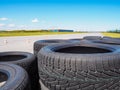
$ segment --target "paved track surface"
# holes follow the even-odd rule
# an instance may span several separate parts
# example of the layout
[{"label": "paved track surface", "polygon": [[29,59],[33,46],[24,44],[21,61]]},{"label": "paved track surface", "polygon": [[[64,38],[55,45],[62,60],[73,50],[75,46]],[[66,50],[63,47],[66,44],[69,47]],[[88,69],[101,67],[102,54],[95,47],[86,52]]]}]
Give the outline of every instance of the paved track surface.
[{"label": "paved track surface", "polygon": [[49,35],[35,36],[21,36],[17,37],[19,36],[15,37],[0,37],[0,52],[9,51],[24,51],[33,53],[33,43],[38,40],[47,39],[66,39],[79,38],[83,38],[85,36],[102,36],[102,34],[98,33],[88,33],[84,34],[68,34],[64,35],[66,34],[62,35]]}]

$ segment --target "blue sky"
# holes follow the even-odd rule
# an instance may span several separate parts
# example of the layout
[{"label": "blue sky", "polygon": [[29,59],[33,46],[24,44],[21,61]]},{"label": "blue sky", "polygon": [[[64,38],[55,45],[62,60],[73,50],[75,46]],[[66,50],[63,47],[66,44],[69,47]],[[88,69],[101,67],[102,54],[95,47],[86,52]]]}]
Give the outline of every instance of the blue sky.
[{"label": "blue sky", "polygon": [[120,29],[120,0],[0,0],[0,30],[25,29],[73,29],[77,31],[103,31],[115,29]]}]

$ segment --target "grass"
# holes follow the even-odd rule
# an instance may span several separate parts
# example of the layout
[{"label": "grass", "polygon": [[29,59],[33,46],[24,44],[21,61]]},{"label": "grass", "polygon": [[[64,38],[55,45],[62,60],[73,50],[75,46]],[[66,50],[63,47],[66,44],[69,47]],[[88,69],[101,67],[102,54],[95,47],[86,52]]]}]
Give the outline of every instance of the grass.
[{"label": "grass", "polygon": [[115,38],[120,38],[120,33],[109,33],[105,32],[107,33],[101,33],[105,36],[107,36]]},{"label": "grass", "polygon": [[11,36],[29,36],[42,35],[51,35],[64,34],[76,34],[81,32],[48,32],[34,31],[2,31],[4,32],[0,32],[0,37],[4,37],[8,36],[6,37]]}]

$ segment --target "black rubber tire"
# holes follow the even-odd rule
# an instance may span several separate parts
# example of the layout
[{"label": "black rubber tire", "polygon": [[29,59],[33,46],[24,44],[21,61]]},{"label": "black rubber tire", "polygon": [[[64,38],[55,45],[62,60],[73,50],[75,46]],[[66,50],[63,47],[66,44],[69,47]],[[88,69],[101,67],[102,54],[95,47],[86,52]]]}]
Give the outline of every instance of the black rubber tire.
[{"label": "black rubber tire", "polygon": [[100,36],[86,36],[84,37],[83,38],[83,39],[90,40],[99,40],[103,38]]},{"label": "black rubber tire", "polygon": [[91,42],[98,43],[106,44],[113,45],[120,45],[120,38],[104,38],[100,40],[94,40]]},{"label": "black rubber tire", "polygon": [[33,52],[34,50],[34,55],[37,56],[37,54],[40,50],[41,48],[48,45],[52,45],[60,43],[73,43],[77,42],[73,40],[69,40],[55,39],[52,39],[48,40],[39,40],[35,42],[34,43],[34,47],[32,48],[34,48]]},{"label": "black rubber tire", "polygon": [[0,87],[0,90],[31,90],[28,76],[27,72],[22,68],[19,66],[12,64],[10,64],[0,63],[0,80],[1,82],[4,81],[6,82]]},{"label": "black rubber tire", "polygon": [[75,39],[68,39],[71,40],[76,43],[91,43],[91,41],[89,40],[83,39],[79,39],[75,38],[77,39],[73,38]]},{"label": "black rubber tire", "polygon": [[[79,44],[65,44],[53,45],[44,47],[39,51],[38,56],[38,63],[39,75],[42,82],[51,90],[120,90],[120,50],[117,50],[119,49],[108,45],[99,44],[87,43],[81,43]],[[72,52],[71,50],[80,50],[84,47],[88,47],[87,49],[81,51],[89,52],[91,53],[88,53],[82,54],[77,52],[77,54]],[[92,50],[92,54],[90,49],[89,51],[88,49],[89,47],[94,48],[96,49],[94,53]],[[79,46],[83,47],[79,49],[71,48],[72,47],[77,47],[75,46]],[[64,50],[66,49],[64,48],[70,48],[68,49]],[[102,50],[104,51],[99,51]]]},{"label": "black rubber tire", "polygon": [[103,42],[105,42],[109,44],[109,43],[112,44],[120,45],[120,38],[103,38]]},{"label": "black rubber tire", "polygon": [[103,36],[103,38],[109,38],[107,39],[113,38],[108,36]]},{"label": "black rubber tire", "polygon": [[80,41],[84,39],[81,38],[71,38],[73,39],[68,39],[71,40]]},{"label": "black rubber tire", "polygon": [[[104,81],[98,81],[100,80],[96,81],[98,80],[94,81],[90,81],[88,80],[87,82],[87,79],[83,81],[84,80],[78,81],[80,80],[72,79],[74,80],[70,79],[70,80],[63,77],[64,78],[59,77],[58,74],[59,76],[58,72],[50,72],[45,69],[42,69],[46,71],[40,71],[39,76],[40,74],[41,79],[40,77],[42,83],[46,86],[47,86],[48,89],[44,88],[46,89],[43,88],[43,90],[120,90],[120,78],[112,78],[108,80]],[[83,75],[79,75],[79,77],[86,77],[84,76],[85,74],[84,72]],[[71,74],[71,77],[72,78],[75,78],[73,77],[72,76]],[[50,74],[54,73],[53,74],[53,75]],[[69,73],[68,74],[69,76]]]},{"label": "black rubber tire", "polygon": [[22,67],[27,71],[30,78],[31,83],[32,85],[31,86],[32,90],[37,90],[39,87],[39,77],[38,73],[37,60],[35,56],[31,53],[25,52],[16,51],[12,51],[10,52],[0,52],[0,62],[10,63],[18,65]]},{"label": "black rubber tire", "polygon": [[112,39],[120,40],[120,38],[114,38]]}]

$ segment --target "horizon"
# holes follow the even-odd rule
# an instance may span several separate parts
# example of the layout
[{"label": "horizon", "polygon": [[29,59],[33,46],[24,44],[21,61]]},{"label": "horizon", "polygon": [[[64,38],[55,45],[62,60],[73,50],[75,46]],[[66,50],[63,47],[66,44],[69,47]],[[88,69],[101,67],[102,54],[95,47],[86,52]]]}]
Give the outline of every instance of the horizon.
[{"label": "horizon", "polygon": [[94,32],[99,31],[106,31],[111,30],[120,29],[120,24],[119,26],[120,20],[120,0],[0,0],[0,30],[21,30],[26,29],[24,30],[41,29],[68,29],[78,31],[90,31]]}]

